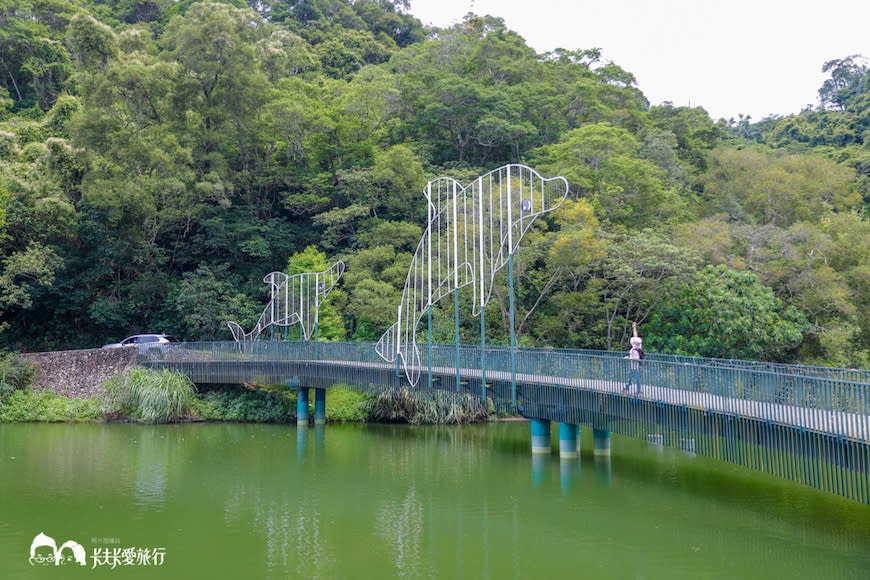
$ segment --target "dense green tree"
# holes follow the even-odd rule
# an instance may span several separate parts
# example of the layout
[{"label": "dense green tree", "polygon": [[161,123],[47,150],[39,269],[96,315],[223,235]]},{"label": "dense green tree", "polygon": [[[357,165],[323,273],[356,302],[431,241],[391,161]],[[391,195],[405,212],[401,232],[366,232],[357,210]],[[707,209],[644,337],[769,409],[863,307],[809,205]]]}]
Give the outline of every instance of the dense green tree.
[{"label": "dense green tree", "polygon": [[669,190],[664,182],[664,174],[656,165],[638,157],[640,147],[636,139],[627,131],[608,124],[592,124],[566,132],[558,143],[543,147],[535,153],[538,164],[547,174],[563,175],[577,188],[579,193],[589,197],[602,219],[637,227],[647,226],[679,217],[684,213],[683,202],[673,190]]},{"label": "dense green tree", "polygon": [[736,149],[732,148],[720,148],[711,153],[711,166],[703,177],[704,195],[709,205],[707,211],[726,214],[732,219],[750,223],[782,225],[786,226],[799,220],[818,219],[830,212],[848,210],[862,201],[852,186],[854,171],[820,156],[812,155],[777,155],[761,148]]},{"label": "dense green tree", "polygon": [[708,266],[689,278],[670,284],[671,299],[666,302],[651,316],[644,335],[646,348],[655,351],[719,358],[737,358],[749,360],[787,360],[790,350],[800,343],[806,323],[800,312],[792,307],[785,307],[769,287],[761,284],[752,272],[735,272],[723,266]]},{"label": "dense green tree", "polygon": [[229,266],[225,264],[214,268],[202,264],[195,272],[185,273],[178,287],[172,291],[167,299],[173,302],[183,326],[182,336],[188,340],[214,340],[218,338],[226,338],[226,320],[237,320],[239,312],[244,312],[245,298],[238,290],[238,281],[228,274]]}]

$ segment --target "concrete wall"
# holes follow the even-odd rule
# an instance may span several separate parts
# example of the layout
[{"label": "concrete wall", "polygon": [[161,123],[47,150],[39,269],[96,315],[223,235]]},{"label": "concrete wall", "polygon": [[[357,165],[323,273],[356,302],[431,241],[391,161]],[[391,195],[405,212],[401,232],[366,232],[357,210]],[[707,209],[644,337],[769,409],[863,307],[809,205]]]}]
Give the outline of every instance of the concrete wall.
[{"label": "concrete wall", "polygon": [[119,372],[135,366],[137,359],[137,348],[115,348],[111,349],[93,349],[21,354],[20,356],[34,363],[37,368],[33,386],[34,390],[52,390],[58,394],[76,398],[94,396],[104,392],[102,383]]}]

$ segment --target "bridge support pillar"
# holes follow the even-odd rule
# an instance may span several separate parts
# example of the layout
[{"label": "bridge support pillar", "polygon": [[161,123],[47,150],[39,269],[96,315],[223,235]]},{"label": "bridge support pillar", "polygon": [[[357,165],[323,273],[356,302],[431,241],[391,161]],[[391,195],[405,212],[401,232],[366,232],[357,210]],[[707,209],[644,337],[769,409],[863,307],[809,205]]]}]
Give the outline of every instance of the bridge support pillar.
[{"label": "bridge support pillar", "polygon": [[315,396],[314,419],[315,425],[321,425],[325,424],[325,411],[326,389],[322,388],[314,388]]},{"label": "bridge support pillar", "polygon": [[559,453],[561,459],[573,459],[578,456],[579,446],[579,425],[559,422]]},{"label": "bridge support pillar", "polygon": [[601,429],[593,429],[593,445],[594,455],[599,456],[610,456],[611,452],[611,443],[610,439],[611,435],[610,431]]},{"label": "bridge support pillar", "polygon": [[309,421],[309,388],[299,387],[297,391],[297,425],[307,425]]},{"label": "bridge support pillar", "polygon": [[550,442],[551,426],[550,421],[538,419],[530,419],[531,427],[532,449],[532,454],[541,454],[550,453]]}]

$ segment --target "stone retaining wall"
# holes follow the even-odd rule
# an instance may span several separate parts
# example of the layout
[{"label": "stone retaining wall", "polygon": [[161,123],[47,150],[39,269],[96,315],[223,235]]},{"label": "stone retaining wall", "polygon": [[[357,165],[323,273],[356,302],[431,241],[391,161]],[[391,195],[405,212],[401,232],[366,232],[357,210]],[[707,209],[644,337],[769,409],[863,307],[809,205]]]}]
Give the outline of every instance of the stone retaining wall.
[{"label": "stone retaining wall", "polygon": [[33,384],[34,390],[52,390],[58,394],[76,398],[96,396],[104,392],[102,383],[119,372],[137,366],[137,348],[121,348],[103,349],[93,349],[34,353],[22,353],[20,356],[36,364],[37,369]]}]

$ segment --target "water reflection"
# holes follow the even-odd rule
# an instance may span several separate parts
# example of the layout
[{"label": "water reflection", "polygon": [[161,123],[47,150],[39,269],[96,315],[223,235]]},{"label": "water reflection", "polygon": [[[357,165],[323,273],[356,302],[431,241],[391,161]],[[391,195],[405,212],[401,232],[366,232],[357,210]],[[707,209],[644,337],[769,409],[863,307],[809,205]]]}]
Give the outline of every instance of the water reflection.
[{"label": "water reflection", "polygon": [[317,455],[321,454],[325,451],[326,445],[326,426],[322,424],[315,424],[313,428],[314,433],[315,449]]},{"label": "water reflection", "polygon": [[307,443],[309,428],[307,425],[297,425],[297,434],[296,438],[297,446],[297,455],[301,463],[304,458],[306,453]]},{"label": "water reflection", "polygon": [[594,462],[596,478],[599,482],[603,483],[610,487],[612,483],[612,467],[611,456],[597,455],[594,458]]},{"label": "water reflection", "polygon": [[326,545],[328,536],[321,528],[322,524],[322,516],[318,505],[304,496],[297,506],[295,516],[295,570],[299,577],[311,578],[323,575],[330,576],[329,563],[335,559],[329,556],[329,550]]},{"label": "water reflection", "polygon": [[[334,426],[298,430],[291,426],[207,425],[169,427],[107,426],[56,429],[0,425],[0,471],[16,475],[0,479],[0,577],[23,577],[28,555],[14,547],[33,538],[35,521],[48,533],[87,542],[87,533],[117,536],[132,543],[159,542],[190,577],[437,577],[495,578],[562,577],[575,569],[592,578],[788,577],[792,578],[865,577],[870,565],[870,508],[726,466],[717,472],[714,461],[639,441],[615,440],[611,459],[586,453],[578,460],[560,461],[557,455],[533,456],[528,450],[528,431],[513,425],[444,429],[380,426]],[[117,517],[134,503],[142,507],[136,518]],[[46,464],[65,472],[62,485],[46,471]],[[19,461],[42,453],[41,461]]]},{"label": "water reflection", "polygon": [[552,457],[542,454],[531,454],[532,482],[534,487],[538,487],[545,483],[547,471],[552,461]]},{"label": "water reflection", "polygon": [[566,459],[560,459],[560,488],[563,495],[567,495],[572,486],[572,481],[575,479],[579,480],[581,472],[581,462],[579,456],[578,458]]},{"label": "water reflection", "polygon": [[411,487],[403,498],[396,501],[388,501],[382,502],[377,511],[377,528],[385,543],[392,553],[397,576],[401,578],[419,578],[431,575],[432,571],[426,571],[422,563],[421,552],[424,524],[423,514],[424,508],[415,487]]},{"label": "water reflection", "polygon": [[164,508],[167,490],[167,470],[170,459],[169,442],[170,438],[174,439],[173,432],[159,427],[143,426],[139,434],[138,443],[135,454],[135,460],[136,470],[134,488],[135,504],[143,511],[160,511]]}]

